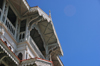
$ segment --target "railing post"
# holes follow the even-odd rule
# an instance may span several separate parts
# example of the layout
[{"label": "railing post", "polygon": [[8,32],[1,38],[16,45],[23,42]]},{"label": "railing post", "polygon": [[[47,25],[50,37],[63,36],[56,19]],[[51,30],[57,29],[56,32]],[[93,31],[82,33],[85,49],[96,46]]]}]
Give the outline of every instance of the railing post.
[{"label": "railing post", "polygon": [[5,13],[5,17],[4,24],[6,23],[8,13],[9,5],[7,4],[5,9],[6,9]]},{"label": "railing post", "polygon": [[49,60],[49,56],[48,45],[46,45],[46,60]]},{"label": "railing post", "polygon": [[30,30],[28,33],[28,37],[27,38],[29,43],[30,39]]},{"label": "railing post", "polygon": [[18,30],[17,34],[18,33],[17,41],[19,42],[20,32],[20,25],[19,21],[21,20],[18,20],[18,27],[17,32]]},{"label": "railing post", "polygon": [[28,40],[28,20],[27,18],[26,27],[25,38],[25,40]]},{"label": "railing post", "polygon": [[0,22],[1,20],[2,9],[0,9]]},{"label": "railing post", "polygon": [[3,15],[5,10],[6,0],[4,0],[3,3],[2,11],[1,16],[1,20],[2,22]]},{"label": "railing post", "polygon": [[16,37],[17,33],[18,23],[18,18],[17,16],[16,23],[16,29],[15,27],[16,31],[15,29],[15,35],[14,36],[16,40],[17,38]]}]

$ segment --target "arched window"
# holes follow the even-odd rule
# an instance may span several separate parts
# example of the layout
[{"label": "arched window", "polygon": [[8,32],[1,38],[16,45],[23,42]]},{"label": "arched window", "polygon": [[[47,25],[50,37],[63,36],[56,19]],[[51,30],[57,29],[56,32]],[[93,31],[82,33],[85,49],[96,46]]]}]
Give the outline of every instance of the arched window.
[{"label": "arched window", "polygon": [[23,56],[22,54],[23,53],[19,53],[18,56],[18,57],[21,61]]},{"label": "arched window", "polygon": [[31,30],[30,33],[31,38],[33,39],[37,46],[44,56],[45,56],[46,51],[45,50],[43,41],[41,37],[41,36],[36,28],[35,28]]},{"label": "arched window", "polygon": [[4,42],[7,44],[7,42],[5,40]]},{"label": "arched window", "polygon": [[33,66],[37,66],[36,62],[35,64],[34,62]]}]

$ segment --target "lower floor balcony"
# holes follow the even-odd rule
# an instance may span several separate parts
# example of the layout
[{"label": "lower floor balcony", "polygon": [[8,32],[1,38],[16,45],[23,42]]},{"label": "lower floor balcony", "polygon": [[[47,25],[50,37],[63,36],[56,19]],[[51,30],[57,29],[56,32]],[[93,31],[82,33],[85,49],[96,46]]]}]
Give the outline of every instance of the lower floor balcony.
[{"label": "lower floor balcony", "polygon": [[38,47],[32,36],[30,35],[29,34],[26,38],[25,36],[25,32],[21,32],[19,35],[19,42],[22,42],[27,41],[32,49],[33,49],[37,56],[43,59],[45,59],[45,54],[40,50],[39,45]]},{"label": "lower floor balcony", "polygon": [[53,63],[50,61],[45,60],[40,58],[37,58],[37,57],[25,60],[20,60],[10,49],[6,44],[4,41],[3,42],[1,38],[0,40],[0,66],[53,66]]}]

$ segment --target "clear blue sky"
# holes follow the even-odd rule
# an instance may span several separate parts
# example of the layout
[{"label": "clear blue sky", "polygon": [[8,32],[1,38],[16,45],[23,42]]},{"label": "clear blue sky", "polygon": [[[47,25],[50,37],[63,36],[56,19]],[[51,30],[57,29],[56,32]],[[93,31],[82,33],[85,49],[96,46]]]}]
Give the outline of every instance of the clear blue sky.
[{"label": "clear blue sky", "polygon": [[44,11],[48,14],[50,9],[51,11],[52,18],[58,37],[60,42],[64,53],[64,55],[61,59],[64,65],[65,66],[100,66],[100,0],[28,0],[28,2],[31,7],[34,6],[38,6]]}]

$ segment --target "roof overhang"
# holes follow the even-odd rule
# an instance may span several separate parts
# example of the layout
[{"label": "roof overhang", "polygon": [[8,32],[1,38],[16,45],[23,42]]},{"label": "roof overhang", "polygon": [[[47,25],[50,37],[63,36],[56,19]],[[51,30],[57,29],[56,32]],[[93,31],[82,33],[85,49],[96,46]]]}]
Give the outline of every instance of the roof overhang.
[{"label": "roof overhang", "polygon": [[[24,17],[28,15],[29,16],[31,16],[36,17],[32,15],[41,16],[43,17],[43,18],[49,22],[51,21],[51,19],[42,9],[37,6],[33,7],[32,7],[28,10],[30,11],[28,11],[22,16]],[[31,19],[33,20],[32,17]],[[38,15],[36,15],[36,14],[37,14]]]},{"label": "roof overhang", "polygon": [[22,16],[24,17],[28,17],[26,16],[31,17],[28,19],[30,19],[29,23],[31,23],[29,25],[30,29],[33,25],[34,24],[39,28],[44,40],[45,44],[49,46],[49,51],[53,50],[51,51],[55,50],[53,49],[58,50],[55,52],[59,52],[56,54],[61,55],[63,55],[63,52],[59,41],[54,27],[52,20],[44,11],[37,6],[36,7],[32,7],[29,11],[29,12],[26,13]]},{"label": "roof overhang", "polygon": [[64,66],[62,62],[59,57],[55,55],[56,56],[52,56],[52,59],[54,66]]},{"label": "roof overhang", "polygon": [[30,7],[27,2],[26,0],[8,0],[8,1],[13,9],[16,10],[17,14],[19,14],[21,16],[25,14],[30,8]]}]

